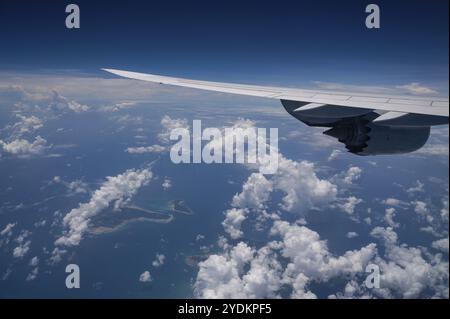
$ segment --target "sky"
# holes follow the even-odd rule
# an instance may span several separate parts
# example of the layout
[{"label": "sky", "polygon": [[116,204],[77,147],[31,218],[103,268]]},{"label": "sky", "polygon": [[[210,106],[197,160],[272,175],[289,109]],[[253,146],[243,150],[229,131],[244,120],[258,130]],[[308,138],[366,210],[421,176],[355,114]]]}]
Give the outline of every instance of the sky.
[{"label": "sky", "polygon": [[[342,143],[323,134],[324,128],[308,127],[288,114],[277,100],[180,88],[126,79],[103,72],[104,67],[209,80],[393,94],[448,95],[448,1],[377,1],[381,9],[381,30],[368,30],[365,25],[367,1],[214,1],[118,1],[76,1],[81,10],[81,30],[68,30],[64,26],[66,1],[0,2],[0,298],[292,298],[448,298],[449,204],[449,125],[433,127],[427,145],[412,153],[361,157],[347,152]],[[191,130],[193,121],[201,119],[203,128],[279,128],[279,168],[274,175],[261,175],[257,165],[175,165],[170,158],[170,132],[177,127]],[[81,289],[66,289],[66,264],[81,266]],[[380,288],[372,289],[365,284],[367,265],[377,265],[380,270]],[[182,199],[191,213],[176,211],[170,205]],[[379,139],[372,130],[367,141],[369,148]],[[382,145],[395,145],[395,138],[389,138]]]},{"label": "sky", "polygon": [[417,82],[437,87],[445,93],[448,83],[448,1],[376,1],[381,9],[381,29],[371,30],[365,28],[365,7],[369,2],[352,0],[342,2],[321,0],[317,1],[282,1],[272,2],[250,1],[128,1],[125,6],[119,2],[101,1],[77,1],[81,12],[81,29],[69,30],[65,28],[65,7],[69,1],[24,2],[18,1],[0,3],[0,12],[2,48],[0,52],[0,70],[79,70],[85,72],[97,72],[102,67],[134,70],[178,76],[192,76],[204,79],[294,85],[309,81],[342,82],[354,84],[381,84],[400,85],[408,82]]}]

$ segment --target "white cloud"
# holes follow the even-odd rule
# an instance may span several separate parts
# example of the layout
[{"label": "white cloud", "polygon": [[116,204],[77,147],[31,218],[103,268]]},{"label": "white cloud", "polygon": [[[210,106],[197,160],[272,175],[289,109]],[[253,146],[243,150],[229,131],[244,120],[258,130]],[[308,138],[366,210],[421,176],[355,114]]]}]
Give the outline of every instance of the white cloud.
[{"label": "white cloud", "polygon": [[137,105],[137,102],[120,102],[114,104],[105,106],[100,108],[101,111],[107,111],[116,112],[124,109],[128,109],[133,107]]},{"label": "white cloud", "polygon": [[271,235],[280,235],[282,239],[281,246],[283,256],[290,259],[290,264],[287,265],[284,276],[292,277],[301,273],[311,279],[327,280],[340,274],[353,274],[364,271],[366,265],[374,256],[376,252],[376,244],[370,244],[360,250],[348,251],[342,256],[334,257],[330,252],[325,241],[321,240],[319,234],[303,226],[291,225],[284,221],[276,221],[271,231]]},{"label": "white cloud", "polygon": [[189,129],[189,126],[186,119],[172,119],[170,116],[166,115],[161,119],[161,125],[163,126],[163,130],[162,132],[158,134],[158,138],[161,142],[166,144],[170,142],[170,134],[173,129],[180,128],[184,128]]},{"label": "white cloud", "polygon": [[412,194],[416,193],[420,193],[424,192],[424,185],[421,181],[417,180],[415,184],[415,186],[413,186],[407,189],[407,193]]},{"label": "white cloud", "polygon": [[34,256],[30,261],[29,265],[35,267],[39,264],[39,258],[36,256]]},{"label": "white cloud", "polygon": [[443,204],[443,207],[440,212],[442,220],[448,222],[449,220],[449,198],[447,197],[442,200]]},{"label": "white cloud", "polygon": [[348,214],[350,215],[354,214],[355,209],[358,204],[362,203],[362,199],[357,198],[354,196],[350,196],[350,197],[346,199],[346,202],[342,204],[338,204],[339,208]]},{"label": "white cloud", "polygon": [[[303,226],[276,221],[270,234],[281,236],[281,242],[270,242],[265,246],[257,250],[242,242],[233,247],[228,245],[224,245],[225,252],[220,255],[212,255],[199,264],[199,271],[194,286],[195,296],[202,298],[275,298],[280,297],[282,287],[290,287],[292,298],[316,298],[315,294],[307,289],[312,281],[323,282],[340,275],[354,276],[364,271],[366,264],[375,256],[376,247],[373,243],[356,251],[348,251],[342,256],[336,257],[329,252],[326,242],[320,239],[318,234]],[[279,260],[278,251],[280,251],[283,258],[287,259],[288,263],[285,267]]]},{"label": "white cloud", "polygon": [[346,237],[350,239],[355,238],[359,236],[358,233],[354,232],[348,232],[346,235]]},{"label": "white cloud", "polygon": [[448,254],[449,252],[449,238],[444,238],[433,242],[432,245],[433,248],[437,250],[441,251]]},{"label": "white cloud", "polygon": [[159,267],[163,265],[165,261],[165,255],[161,254],[156,254],[155,260],[152,262],[152,266],[155,267]]},{"label": "white cloud", "polygon": [[89,191],[89,187],[87,183],[77,179],[70,182],[67,182],[63,180],[60,176],[54,176],[52,180],[48,183],[51,184],[60,184],[64,185],[67,189],[69,195],[74,195],[88,193]]},{"label": "white cloud", "polygon": [[28,238],[31,234],[31,232],[27,230],[22,230],[17,238],[14,239],[15,242],[20,243],[20,244],[25,242],[26,238]]},{"label": "white cloud", "polygon": [[338,158],[343,152],[340,150],[333,150],[329,157],[328,156],[328,161],[332,161]]},{"label": "white cloud", "polygon": [[13,252],[13,256],[17,258],[21,258],[25,256],[28,252],[30,248],[31,242],[32,241],[27,241],[14,248]]},{"label": "white cloud", "polygon": [[384,219],[385,221],[390,227],[395,228],[399,227],[400,225],[394,221],[394,218],[396,214],[396,212],[395,208],[394,208],[390,207],[392,208],[387,208],[385,211],[385,215]]},{"label": "white cloud", "polygon": [[0,139],[0,145],[3,149],[3,151],[20,157],[27,158],[34,155],[39,155],[45,152],[49,147],[46,140],[38,135],[32,143],[27,140],[23,139],[17,139],[10,142],[5,142]]},{"label": "white cloud", "polygon": [[134,170],[130,169],[119,175],[111,177],[107,177],[106,180],[92,195],[89,202],[80,204],[79,207],[73,209],[63,218],[63,223],[68,229],[65,234],[56,240],[55,244],[59,245],[74,246],[78,245],[82,239],[83,235],[87,230],[89,225],[90,219],[104,209],[113,204],[116,209],[119,209],[121,205],[129,201],[131,197],[135,195],[140,188],[148,183],[153,176],[149,169]]},{"label": "white cloud", "polygon": [[396,87],[398,88],[406,91],[409,93],[416,95],[430,95],[437,94],[438,92],[429,87],[424,86],[419,83],[415,82],[409,84],[398,86]]},{"label": "white cloud", "polygon": [[149,271],[144,271],[139,277],[139,281],[142,282],[151,282],[152,280],[152,278]]},{"label": "white cloud", "polygon": [[241,209],[233,208],[226,211],[225,215],[225,219],[222,223],[223,226],[226,232],[229,234],[231,238],[236,239],[242,237],[243,233],[241,229],[242,222],[246,219],[246,215],[249,211],[245,209]]},{"label": "white cloud", "polygon": [[382,202],[384,203],[384,204],[392,206],[398,206],[401,202],[400,200],[393,198],[389,198]]},{"label": "white cloud", "polygon": [[[233,198],[233,206],[247,209],[262,210],[269,199],[272,192],[277,191],[281,191],[284,195],[280,207],[287,211],[302,213],[310,209],[318,208],[320,206],[325,205],[335,200],[337,193],[337,186],[327,180],[319,178],[316,173],[314,164],[307,161],[296,162],[286,158],[276,150],[272,149],[278,156],[278,168],[273,175],[252,174],[243,186],[243,191]],[[243,132],[247,129],[254,126],[255,122],[243,119],[240,119],[233,124],[233,129],[239,129]],[[260,168],[257,165],[246,165],[247,168],[251,170]],[[244,134],[237,134],[237,139],[244,139]],[[265,143],[269,147],[266,140],[261,139],[258,143]],[[268,164],[267,163],[259,162],[260,167]]]},{"label": "white cloud", "polygon": [[59,94],[57,91],[53,90],[50,105],[51,109],[62,110],[68,109],[74,112],[79,113],[84,112],[89,110],[89,108],[87,105],[81,104],[73,100],[68,99],[65,97]]},{"label": "white cloud", "polygon": [[[380,285],[383,289],[381,290],[388,290],[388,295],[383,297],[392,297],[393,293],[398,294],[404,298],[417,298],[425,289],[430,288],[434,290],[437,297],[444,298],[448,298],[448,263],[442,262],[436,259],[428,262],[423,258],[421,250],[417,248],[410,248],[404,245],[400,246],[393,246],[387,247],[387,262],[380,258],[375,261],[375,264],[379,265],[381,276]],[[443,284],[447,287],[442,289]]]},{"label": "white cloud", "polygon": [[131,154],[135,154],[154,153],[162,153],[167,151],[167,148],[164,146],[160,146],[162,145],[155,144],[155,145],[139,147],[128,147],[125,151]]},{"label": "white cloud", "polygon": [[60,247],[55,247],[53,250],[49,259],[49,263],[52,265],[59,264],[57,263],[61,262],[62,258],[67,252],[67,250],[59,248]]},{"label": "white cloud", "polygon": [[356,181],[361,177],[362,169],[358,167],[354,166],[353,166],[349,168],[344,177],[344,182],[347,184],[351,184]]},{"label": "white cloud", "polygon": [[280,156],[279,168],[274,180],[274,188],[282,191],[285,195],[282,200],[281,207],[287,211],[294,211],[301,213],[308,209],[312,209],[329,203],[335,200],[337,193],[337,186],[326,180],[318,178],[316,173],[314,164],[306,161],[298,162],[292,161]]},{"label": "white cloud", "polygon": [[371,235],[375,238],[382,239],[385,243],[387,245],[392,245],[396,243],[398,239],[397,233],[394,231],[392,227],[382,228],[384,227],[376,227],[371,231]]},{"label": "white cloud", "polygon": [[13,131],[12,136],[20,137],[21,136],[26,133],[30,133],[35,131],[42,127],[43,125],[43,121],[37,117],[33,115],[32,115],[28,117],[20,114],[16,114],[16,116],[21,120],[12,125],[10,129]]},{"label": "white cloud", "polygon": [[12,230],[15,226],[17,224],[13,223],[8,223],[5,227],[0,233],[1,236],[5,236],[8,237],[12,235]]},{"label": "white cloud", "polygon": [[[421,249],[410,247],[404,244],[398,245],[398,237],[394,230],[390,227],[385,228],[377,227],[372,230],[371,235],[384,241],[386,251],[385,258],[377,257],[374,263],[380,267],[381,280],[380,284],[381,290],[374,290],[374,293],[378,294],[384,298],[390,298],[398,296],[405,298],[417,298],[428,288],[432,290],[436,298],[448,298],[448,277],[449,267],[448,262],[443,261],[440,255],[423,254]],[[429,262],[423,257],[428,256]]]},{"label": "white cloud", "polygon": [[[241,241],[229,251],[222,255],[212,255],[207,259],[199,264],[199,270],[194,287],[194,292],[197,297],[210,299],[225,298],[272,298],[277,296],[276,291],[280,288],[279,271],[279,264],[272,256],[269,248],[262,248],[258,252]],[[248,267],[247,272],[245,267]]]},{"label": "white cloud", "polygon": [[39,267],[34,267],[36,268],[33,268],[31,272],[27,275],[26,280],[27,281],[31,281],[36,279],[39,271]]},{"label": "white cloud", "polygon": [[413,153],[414,155],[419,154],[427,155],[430,156],[434,156],[449,157],[449,149],[448,140],[446,144],[427,144],[423,147]]},{"label": "white cloud", "polygon": [[170,189],[172,187],[172,183],[170,179],[169,178],[165,178],[162,184],[163,189],[166,190]]},{"label": "white cloud", "polygon": [[273,191],[273,183],[266,178],[263,174],[259,173],[252,173],[242,187],[242,192],[234,196],[232,202],[232,206],[240,208],[245,208],[254,209],[259,211],[264,209],[267,201],[269,200],[271,192]]},{"label": "white cloud", "polygon": [[68,185],[66,185],[68,189],[71,194],[79,194],[88,193],[89,189],[88,184],[80,180],[75,180],[73,181],[66,184]]},{"label": "white cloud", "polygon": [[426,203],[421,201],[413,201],[415,202],[410,203],[414,205],[414,210],[420,217],[424,219],[428,222],[430,223],[433,222],[434,219],[429,210]]}]

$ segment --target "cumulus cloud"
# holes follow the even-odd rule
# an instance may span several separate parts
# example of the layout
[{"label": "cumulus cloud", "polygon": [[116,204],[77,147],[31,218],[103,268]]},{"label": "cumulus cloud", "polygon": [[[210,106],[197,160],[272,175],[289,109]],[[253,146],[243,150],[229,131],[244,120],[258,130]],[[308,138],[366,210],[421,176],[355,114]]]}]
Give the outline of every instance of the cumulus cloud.
[{"label": "cumulus cloud", "polygon": [[36,256],[34,256],[30,261],[30,266],[36,267],[39,263],[39,258]]},{"label": "cumulus cloud", "polygon": [[350,239],[355,238],[359,236],[359,234],[355,232],[348,232],[346,235],[346,237]]},{"label": "cumulus cloud", "polygon": [[415,201],[411,203],[414,205],[414,211],[423,219],[430,223],[433,222],[434,219],[429,210],[426,203],[422,201]]},{"label": "cumulus cloud", "polygon": [[144,271],[139,277],[139,281],[142,282],[147,283],[152,281],[152,278],[149,271]]},{"label": "cumulus cloud", "polygon": [[67,251],[66,249],[62,249],[58,247],[55,247],[51,253],[51,255],[49,259],[49,264],[51,265],[55,265],[62,261],[63,256],[67,253]]},{"label": "cumulus cloud", "polygon": [[[199,270],[194,287],[194,292],[197,297],[204,298],[258,298],[277,297],[277,292],[280,286],[279,273],[279,263],[272,257],[269,249],[265,248],[256,251],[241,241],[229,251],[222,255],[212,255],[204,261],[199,264]],[[248,272],[244,268],[249,267]]]},{"label": "cumulus cloud", "polygon": [[343,152],[340,150],[333,150],[329,157],[328,156],[328,161],[332,161],[338,158]]},{"label": "cumulus cloud", "polygon": [[55,110],[63,110],[67,109],[72,111],[78,113],[84,112],[89,110],[89,106],[76,102],[78,101],[71,100],[59,94],[57,91],[53,90],[52,93],[50,100],[50,108],[54,109]]},{"label": "cumulus cloud", "polygon": [[225,214],[225,219],[222,223],[223,226],[225,230],[230,236],[233,239],[237,239],[241,237],[242,237],[243,233],[241,230],[241,226],[243,222],[246,218],[246,213],[247,215],[248,211],[249,210],[243,209],[232,208],[232,209],[227,210]]},{"label": "cumulus cloud", "polygon": [[[202,298],[276,298],[282,296],[283,287],[289,287],[291,298],[316,298],[315,294],[307,288],[314,281],[323,282],[340,275],[354,276],[358,273],[364,271],[366,265],[376,254],[376,245],[371,244],[359,250],[345,252],[343,256],[334,256],[328,249],[326,242],[320,239],[317,233],[305,227],[280,221],[276,221],[271,231],[271,235],[281,237],[281,241],[273,241],[257,250],[242,242],[234,246],[225,246],[225,253],[212,255],[199,264],[199,270],[194,287],[195,295]],[[288,263],[281,263],[279,258],[285,258]]]},{"label": "cumulus cloud", "polygon": [[358,167],[354,166],[351,166],[347,171],[343,179],[346,184],[351,184],[356,181],[361,177],[362,169]]},{"label": "cumulus cloud", "polygon": [[285,195],[282,200],[281,207],[287,211],[295,211],[301,213],[308,209],[312,209],[329,203],[335,200],[337,193],[337,186],[327,180],[319,178],[316,173],[314,164],[306,161],[297,162],[280,157],[279,168],[274,181],[274,188],[282,191]]},{"label": "cumulus cloud", "polygon": [[417,82],[414,82],[409,84],[397,86],[397,88],[404,90],[409,93],[416,95],[430,95],[437,94],[438,92],[429,87],[421,85],[421,84]]},{"label": "cumulus cloud", "polygon": [[161,142],[166,144],[170,142],[170,134],[173,129],[182,128],[189,129],[189,127],[188,123],[186,119],[172,119],[170,116],[166,115],[161,119],[161,125],[163,126],[163,130],[162,132],[158,134],[158,138]]},{"label": "cumulus cloud", "polygon": [[64,217],[63,222],[64,226],[68,228],[64,235],[57,239],[55,245],[75,246],[79,244],[82,239],[83,235],[87,230],[89,226],[90,219],[103,210],[113,204],[115,209],[119,209],[121,205],[130,200],[142,186],[147,185],[152,177],[152,172],[148,169],[130,169],[119,175],[106,177],[106,180],[92,195],[89,202],[80,204],[79,207],[73,209]]},{"label": "cumulus cloud", "polygon": [[44,153],[50,146],[47,145],[47,141],[40,136],[36,136],[34,141],[30,142],[30,141],[24,139],[20,139],[14,140],[10,142],[7,142],[0,140],[0,145],[5,153],[9,153],[15,155],[19,157],[26,158],[30,157],[34,155],[40,155]]},{"label": "cumulus cloud", "polygon": [[21,258],[25,256],[28,252],[30,248],[31,242],[32,241],[27,241],[14,248],[13,252],[13,256],[17,258]]},{"label": "cumulus cloud", "polygon": [[88,193],[89,189],[88,184],[80,180],[75,180],[68,183],[67,186],[69,193],[74,194],[79,194]]},{"label": "cumulus cloud", "polygon": [[19,137],[26,133],[30,133],[35,131],[42,127],[43,127],[43,121],[39,118],[33,115],[29,116],[28,117],[20,114],[16,114],[16,115],[20,120],[21,121],[17,122],[10,127],[6,127],[12,131],[11,135],[15,137]]},{"label": "cumulus cloud", "polygon": [[371,235],[375,238],[377,238],[383,240],[387,245],[391,245],[396,243],[398,239],[397,233],[394,231],[392,227],[382,228],[384,227],[376,227],[371,231]]},{"label": "cumulus cloud", "polygon": [[59,176],[54,176],[52,180],[49,182],[49,186],[51,184],[60,184],[64,185],[67,189],[68,193],[68,195],[71,195],[84,194],[89,192],[89,187],[87,183],[81,180],[74,180],[69,182],[65,181]]},{"label": "cumulus cloud", "polygon": [[3,236],[8,237],[12,235],[12,231],[16,224],[14,223],[8,223],[5,227],[0,233],[0,236]]},{"label": "cumulus cloud", "polygon": [[104,106],[100,108],[101,111],[105,111],[116,112],[124,109],[128,109],[133,107],[137,105],[137,102],[120,102],[110,105]]},{"label": "cumulus cloud", "polygon": [[159,267],[163,265],[165,261],[165,255],[161,254],[156,254],[155,260],[152,262],[152,266],[155,267]]},{"label": "cumulus cloud", "polygon": [[355,209],[358,204],[362,203],[362,199],[357,198],[354,196],[350,196],[350,197],[346,199],[346,201],[342,204],[338,204],[341,210],[350,215],[354,214]]},{"label": "cumulus cloud", "polygon": [[172,187],[172,183],[170,179],[169,178],[165,178],[162,184],[163,189],[166,190],[170,189]]},{"label": "cumulus cloud", "polygon": [[34,267],[28,275],[27,274],[26,280],[29,281],[36,279],[39,272],[39,266],[38,268],[39,262],[39,258],[36,256],[35,256],[30,260],[29,265],[33,267]]},{"label": "cumulus cloud", "polygon": [[399,224],[394,221],[394,218],[396,214],[396,212],[395,208],[394,208],[390,207],[392,208],[387,208],[385,211],[385,215],[384,219],[385,221],[390,227],[395,228],[399,227]]},{"label": "cumulus cloud", "polygon": [[423,193],[424,191],[424,184],[420,181],[418,179],[415,183],[415,184],[416,185],[411,187],[406,190],[408,194]]},{"label": "cumulus cloud", "polygon": [[402,204],[404,203],[400,200],[395,198],[387,198],[387,199],[382,201],[382,203],[388,206],[392,206],[396,207],[401,205]]},{"label": "cumulus cloud", "polygon": [[420,249],[412,247],[393,245],[395,246],[387,247],[387,262],[379,257],[374,263],[379,265],[381,274],[380,285],[383,288],[378,292],[384,297],[392,297],[397,295],[403,298],[417,298],[427,288],[432,289],[435,293],[435,297],[444,298],[448,298],[448,262],[443,262],[438,258],[433,257],[431,261],[427,261],[422,254]]},{"label": "cumulus cloud", "polygon": [[442,200],[443,204],[443,207],[440,212],[442,220],[448,222],[449,220],[449,198],[447,197]]},{"label": "cumulus cloud", "polygon": [[271,192],[273,191],[273,185],[272,181],[268,180],[263,174],[259,173],[252,173],[242,187],[242,192],[234,196],[232,202],[232,206],[236,207],[253,209],[258,210],[263,210],[265,207],[267,201],[269,200]]},{"label": "cumulus cloud", "polygon": [[[172,130],[178,128],[182,128],[189,129],[188,123],[186,119],[172,119],[170,116],[166,115],[161,119],[161,125],[163,129],[158,135],[158,140],[164,145],[157,144],[146,146],[133,147],[129,147],[124,151],[133,154],[159,153],[166,153],[169,149],[168,145],[170,142],[170,135]],[[118,121],[121,123],[138,122],[128,115],[118,117]],[[139,123],[142,122],[142,118],[139,116]]]},{"label": "cumulus cloud", "polygon": [[409,247],[404,244],[398,244],[398,237],[392,227],[383,228],[378,226],[372,230],[371,235],[376,238],[381,239],[384,243],[386,252],[384,258],[378,256],[373,263],[380,267],[380,288],[373,291],[384,298],[400,297],[405,298],[416,298],[427,289],[431,290],[436,298],[448,298],[448,278],[449,266],[448,262],[442,260],[440,255],[423,254],[422,250],[414,247]]},{"label": "cumulus cloud", "polygon": [[449,253],[449,238],[444,238],[433,242],[432,245],[433,248],[437,250],[441,251],[447,254]]},{"label": "cumulus cloud", "polygon": [[282,239],[281,247],[283,256],[289,258],[290,262],[286,267],[284,277],[294,278],[301,273],[311,279],[329,280],[331,278],[343,274],[355,274],[363,271],[368,263],[376,254],[376,244],[370,244],[358,250],[352,251],[348,251],[341,256],[335,257],[329,250],[326,242],[320,239],[319,234],[304,226],[292,225],[284,221],[276,221],[271,231],[271,235],[279,235]]},{"label": "cumulus cloud", "polygon": [[26,281],[31,281],[36,279],[39,272],[39,267],[35,267],[35,269],[34,267],[28,275],[27,274]]}]

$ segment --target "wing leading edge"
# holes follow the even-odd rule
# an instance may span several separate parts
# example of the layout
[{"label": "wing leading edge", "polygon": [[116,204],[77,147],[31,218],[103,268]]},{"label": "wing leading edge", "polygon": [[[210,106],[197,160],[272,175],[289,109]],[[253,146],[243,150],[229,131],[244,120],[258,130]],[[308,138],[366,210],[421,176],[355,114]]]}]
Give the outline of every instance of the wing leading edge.
[{"label": "wing leading edge", "polygon": [[305,107],[304,112],[311,112],[315,109],[316,114],[327,114],[331,109],[324,106],[332,106],[336,109],[342,108],[342,112],[345,113],[344,108],[361,109],[368,112],[373,111],[381,111],[380,115],[389,112],[395,112],[384,116],[390,120],[396,117],[400,117],[404,114],[411,114],[426,115],[434,117],[442,117],[438,124],[448,123],[449,109],[449,103],[448,99],[438,98],[428,98],[405,96],[386,96],[382,95],[318,90],[310,90],[238,84],[195,80],[180,78],[155,75],[112,69],[102,69],[105,71],[127,78],[162,84],[226,93],[276,99],[287,101],[301,102],[303,106],[299,106],[299,112]]}]

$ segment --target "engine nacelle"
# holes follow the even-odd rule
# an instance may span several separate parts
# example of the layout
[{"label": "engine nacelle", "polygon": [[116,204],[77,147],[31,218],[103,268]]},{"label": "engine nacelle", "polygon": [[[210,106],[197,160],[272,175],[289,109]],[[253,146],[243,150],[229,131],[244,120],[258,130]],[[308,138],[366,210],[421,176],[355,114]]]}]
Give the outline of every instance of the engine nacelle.
[{"label": "engine nacelle", "polygon": [[430,127],[394,127],[377,125],[372,123],[364,123],[362,120],[357,122],[337,125],[323,133],[336,138],[341,142],[344,143],[347,149],[352,153],[363,156],[372,155],[403,154],[416,151],[425,145],[430,135]]},{"label": "engine nacelle", "polygon": [[448,118],[442,117],[411,114],[395,114],[391,112],[386,113],[382,116],[376,112],[366,109],[341,107],[339,106],[282,100],[282,104],[288,113],[297,119],[310,126],[317,127],[330,127],[323,133],[337,139],[346,146],[349,152],[359,155],[378,155],[401,154],[413,152],[424,146],[430,135],[430,125],[448,124]]}]

